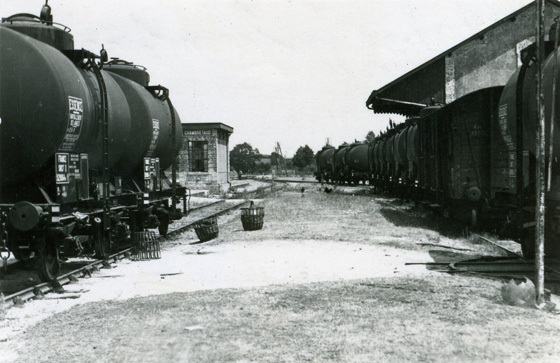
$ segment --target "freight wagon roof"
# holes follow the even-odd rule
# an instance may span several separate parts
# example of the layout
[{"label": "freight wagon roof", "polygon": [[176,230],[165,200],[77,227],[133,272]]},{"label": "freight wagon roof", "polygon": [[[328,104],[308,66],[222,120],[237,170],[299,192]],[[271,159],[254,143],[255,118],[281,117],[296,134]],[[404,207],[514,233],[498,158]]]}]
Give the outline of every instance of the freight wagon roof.
[{"label": "freight wagon roof", "polygon": [[[432,71],[429,66],[437,66],[445,62],[445,57],[466,45],[476,39],[483,39],[485,33],[507,22],[514,21],[517,15],[535,6],[535,2],[532,2],[475,34],[464,41],[443,52],[437,56],[408,72],[377,90],[372,91],[366,102],[366,107],[370,109],[375,113],[389,113],[400,114],[409,117],[417,115],[425,105],[421,103],[414,102],[410,99],[398,100],[392,97],[388,97],[388,93],[393,92],[399,87],[406,85],[407,89],[414,94],[415,90],[420,90],[428,84],[433,83],[433,79],[430,78]],[[554,0],[546,0],[546,3],[552,5],[557,8],[560,8],[560,1]]]}]

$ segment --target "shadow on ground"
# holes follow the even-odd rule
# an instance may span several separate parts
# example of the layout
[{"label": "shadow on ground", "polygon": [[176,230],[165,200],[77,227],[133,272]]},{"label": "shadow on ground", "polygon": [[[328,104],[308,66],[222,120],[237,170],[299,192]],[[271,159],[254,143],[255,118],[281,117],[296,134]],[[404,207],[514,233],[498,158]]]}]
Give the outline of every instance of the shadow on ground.
[{"label": "shadow on ground", "polygon": [[[443,236],[451,238],[455,238],[464,236],[465,229],[461,224],[430,211],[417,207],[406,207],[402,209],[386,208],[381,208],[380,211],[381,215],[388,221],[399,227],[409,227],[426,229],[440,233]],[[397,202],[390,201],[382,204],[400,205]]]}]

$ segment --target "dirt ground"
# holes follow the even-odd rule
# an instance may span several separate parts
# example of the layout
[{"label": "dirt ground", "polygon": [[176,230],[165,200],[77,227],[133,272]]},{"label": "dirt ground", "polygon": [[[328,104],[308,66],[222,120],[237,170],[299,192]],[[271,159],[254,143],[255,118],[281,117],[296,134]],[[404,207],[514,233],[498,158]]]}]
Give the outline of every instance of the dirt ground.
[{"label": "dirt ground", "polygon": [[[55,295],[4,311],[0,324],[0,356],[7,361],[205,361],[528,361],[555,361],[559,359],[560,317],[534,309],[506,306],[500,298],[501,282],[494,279],[448,275],[428,270],[422,265],[405,265],[406,262],[456,261],[484,255],[497,255],[499,251],[464,238],[449,223],[394,199],[370,195],[363,189],[340,188],[329,194],[322,192],[318,185],[291,184],[289,189],[256,203],[265,207],[265,227],[261,231],[243,232],[238,211],[219,218],[220,238],[200,245],[193,230],[165,243],[162,259],[139,262],[124,260],[113,269],[106,269],[66,287],[67,294]],[[440,248],[433,245],[461,248]]]}]

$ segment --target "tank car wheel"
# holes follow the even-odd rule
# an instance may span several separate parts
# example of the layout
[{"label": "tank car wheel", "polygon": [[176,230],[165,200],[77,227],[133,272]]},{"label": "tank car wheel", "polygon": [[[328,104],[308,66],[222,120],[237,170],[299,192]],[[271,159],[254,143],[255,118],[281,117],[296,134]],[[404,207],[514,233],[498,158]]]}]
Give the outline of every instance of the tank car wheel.
[{"label": "tank car wheel", "polygon": [[54,280],[57,276],[60,270],[60,262],[58,252],[58,248],[54,241],[47,241],[40,255],[39,267],[38,272],[39,277],[42,282],[48,282]]}]

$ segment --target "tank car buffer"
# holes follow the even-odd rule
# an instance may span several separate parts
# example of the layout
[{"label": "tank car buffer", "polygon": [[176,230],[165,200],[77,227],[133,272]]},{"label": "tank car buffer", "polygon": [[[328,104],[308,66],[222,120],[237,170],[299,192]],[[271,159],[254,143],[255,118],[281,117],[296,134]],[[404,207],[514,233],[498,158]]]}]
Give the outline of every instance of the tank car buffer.
[{"label": "tank car buffer", "polygon": [[170,222],[186,215],[186,189],[177,183],[175,161],[180,149],[181,121],[169,98],[169,90],[161,86],[149,86],[149,75],[144,67],[116,59],[109,61],[105,48],[98,54],[74,47],[74,39],[68,27],[53,22],[50,5],[45,4],[40,15],[18,14],[2,19],[0,26],[0,155],[0,243],[1,257],[12,255],[19,260],[29,259],[33,254],[38,257],[40,278],[44,281],[56,279],[62,261],[78,255],[105,259],[116,244],[126,243],[150,229],[156,228],[165,236]]}]

